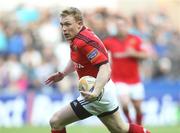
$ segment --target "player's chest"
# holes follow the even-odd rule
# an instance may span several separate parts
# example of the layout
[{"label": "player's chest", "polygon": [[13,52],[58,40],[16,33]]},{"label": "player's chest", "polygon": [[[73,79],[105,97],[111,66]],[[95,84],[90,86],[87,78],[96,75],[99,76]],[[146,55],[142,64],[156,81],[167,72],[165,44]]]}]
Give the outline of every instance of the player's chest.
[{"label": "player's chest", "polygon": [[127,48],[128,50],[129,45],[128,41],[124,40],[126,41],[121,41],[117,40],[113,42],[110,48],[110,49],[112,53],[117,52],[125,52],[126,50]]},{"label": "player's chest", "polygon": [[86,63],[87,59],[86,56],[83,55],[76,45],[72,45],[71,48],[71,57],[72,61],[78,63],[82,64]]}]

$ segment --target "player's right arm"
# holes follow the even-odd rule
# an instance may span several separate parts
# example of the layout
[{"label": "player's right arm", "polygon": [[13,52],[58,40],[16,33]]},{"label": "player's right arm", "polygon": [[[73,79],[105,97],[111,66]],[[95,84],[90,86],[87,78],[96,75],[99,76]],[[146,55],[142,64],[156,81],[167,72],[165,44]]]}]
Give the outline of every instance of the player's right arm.
[{"label": "player's right arm", "polygon": [[62,80],[64,77],[70,73],[74,72],[75,71],[74,66],[72,61],[70,60],[67,66],[63,72],[57,72],[52,75],[49,77],[48,78],[45,82],[46,85],[51,85],[57,82]]},{"label": "player's right arm", "polygon": [[94,90],[92,92],[88,91],[80,91],[81,93],[85,98],[86,99],[88,100],[97,99],[105,85],[108,81],[110,78],[111,72],[111,68],[109,63],[105,63],[107,64],[103,64],[99,67],[99,71],[97,75],[96,80],[94,87]]},{"label": "player's right arm", "polygon": [[75,71],[74,65],[72,60],[70,60],[67,66],[63,72],[62,72],[64,76],[65,76]]}]

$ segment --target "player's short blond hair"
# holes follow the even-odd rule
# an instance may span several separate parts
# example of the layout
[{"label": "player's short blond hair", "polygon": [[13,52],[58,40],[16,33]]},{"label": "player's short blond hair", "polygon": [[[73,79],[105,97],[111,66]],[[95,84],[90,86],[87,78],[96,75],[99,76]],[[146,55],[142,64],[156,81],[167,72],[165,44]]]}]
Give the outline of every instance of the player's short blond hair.
[{"label": "player's short blond hair", "polygon": [[65,17],[70,15],[74,17],[76,21],[81,21],[83,24],[83,16],[81,12],[78,8],[72,7],[70,7],[65,9],[60,13],[60,17]]}]

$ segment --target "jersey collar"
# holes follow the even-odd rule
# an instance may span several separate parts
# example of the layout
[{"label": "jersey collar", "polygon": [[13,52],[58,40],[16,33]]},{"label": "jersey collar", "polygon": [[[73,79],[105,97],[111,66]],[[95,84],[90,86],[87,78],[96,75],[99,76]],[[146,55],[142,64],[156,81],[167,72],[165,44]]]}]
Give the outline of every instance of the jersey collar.
[{"label": "jersey collar", "polygon": [[84,26],[83,25],[81,29],[77,34],[74,38],[73,38],[71,42],[75,41],[74,40],[80,33],[81,32],[87,28]]}]

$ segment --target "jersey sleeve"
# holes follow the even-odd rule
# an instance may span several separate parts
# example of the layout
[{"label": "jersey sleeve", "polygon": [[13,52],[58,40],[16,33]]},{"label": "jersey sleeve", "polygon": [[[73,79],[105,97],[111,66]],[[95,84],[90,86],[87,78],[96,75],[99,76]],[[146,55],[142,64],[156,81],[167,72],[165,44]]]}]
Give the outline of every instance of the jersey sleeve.
[{"label": "jersey sleeve", "polygon": [[141,38],[137,37],[133,38],[136,40],[135,47],[136,50],[139,51],[143,51],[142,45],[142,41]]},{"label": "jersey sleeve", "polygon": [[84,46],[80,48],[80,51],[83,52],[81,53],[87,57],[87,58],[91,63],[92,64],[98,67],[103,64],[107,63],[108,61],[108,57],[105,49],[101,45],[95,44],[85,44]]},{"label": "jersey sleeve", "polygon": [[109,49],[110,51],[110,48],[111,44],[110,46],[111,42],[110,38],[107,38],[103,40],[104,45],[108,51]]},{"label": "jersey sleeve", "polygon": [[138,36],[134,36],[130,38],[129,41],[130,46],[132,46],[135,50],[139,51],[143,51],[142,45],[142,41],[141,38],[137,37]]}]

